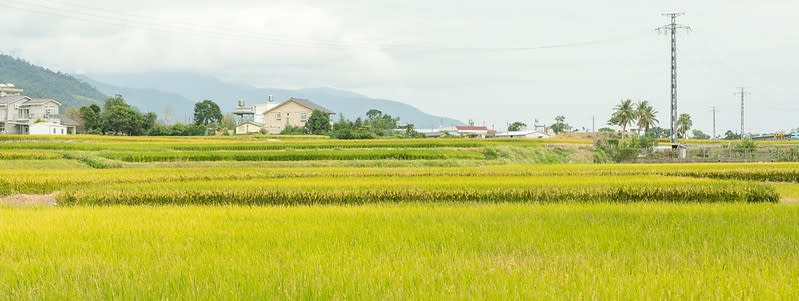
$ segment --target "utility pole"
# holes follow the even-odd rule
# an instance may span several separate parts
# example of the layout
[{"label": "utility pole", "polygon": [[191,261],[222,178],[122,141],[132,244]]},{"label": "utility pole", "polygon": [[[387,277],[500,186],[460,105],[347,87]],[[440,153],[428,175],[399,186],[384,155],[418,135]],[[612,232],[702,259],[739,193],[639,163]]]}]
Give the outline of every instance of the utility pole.
[{"label": "utility pole", "polygon": [[744,116],[745,118],[744,110],[745,96],[749,95],[752,93],[746,91],[747,87],[739,87],[740,91],[735,93],[736,95],[740,95],[741,99],[740,100],[740,134],[742,141],[744,138],[745,129],[744,124]]},{"label": "utility pole", "polygon": [[596,135],[595,123],[596,117],[595,115],[592,115],[592,135]]},{"label": "utility pole", "polygon": [[674,146],[678,143],[676,131],[677,125],[676,125],[678,116],[677,109],[677,60],[676,37],[677,31],[681,29],[690,30],[690,27],[676,23],[676,18],[685,14],[683,13],[667,13],[662,15],[669,17],[672,22],[657,29],[658,32],[666,32],[670,34],[671,38],[671,141]]}]

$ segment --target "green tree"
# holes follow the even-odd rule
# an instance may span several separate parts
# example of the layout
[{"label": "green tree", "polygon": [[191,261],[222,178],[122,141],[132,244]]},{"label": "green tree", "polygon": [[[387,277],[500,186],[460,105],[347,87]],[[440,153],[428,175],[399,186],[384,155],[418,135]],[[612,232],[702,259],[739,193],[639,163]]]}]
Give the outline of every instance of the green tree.
[{"label": "green tree", "polygon": [[237,125],[236,118],[233,114],[225,114],[221,120],[221,125],[224,129],[229,130],[233,130],[235,129]]},{"label": "green tree", "polygon": [[367,111],[366,115],[370,122],[382,116],[383,114],[380,110],[374,109],[369,109],[371,110]]},{"label": "green tree", "polygon": [[555,134],[560,134],[560,133],[568,131],[571,127],[567,124],[565,122],[566,117],[562,115],[560,115],[555,118],[556,122],[551,127],[551,128]]},{"label": "green tree", "polygon": [[137,130],[135,130],[139,122],[139,119],[135,110],[128,106],[116,105],[105,111],[104,112],[103,133],[110,133],[116,135],[131,135]]},{"label": "green tree", "polygon": [[610,125],[617,125],[622,127],[622,132],[626,134],[628,125],[633,124],[637,117],[635,108],[633,107],[633,103],[631,99],[621,100],[621,103],[614,108],[614,112],[611,117],[608,123]]},{"label": "green tree", "polygon": [[206,99],[202,101],[195,104],[194,109],[194,123],[197,125],[214,125],[219,123],[222,119],[223,115],[218,105],[214,101]]},{"label": "green tree", "polygon": [[314,110],[311,115],[308,119],[305,126],[306,130],[308,133],[317,135],[322,134],[326,134],[331,130],[330,119],[328,114],[322,111],[318,110]]},{"label": "green tree", "polygon": [[693,131],[692,129],[692,137],[695,139],[701,139],[706,140],[711,138],[711,136],[698,129],[694,129]]},{"label": "green tree", "polygon": [[737,140],[741,139],[741,136],[738,134],[730,130],[729,130],[725,132],[723,139],[726,140]]},{"label": "green tree", "polygon": [[650,105],[648,101],[644,100],[637,103],[636,109],[637,125],[639,127],[639,131],[644,128],[644,134],[646,134],[649,130],[658,125],[659,121],[656,117],[658,112]]},{"label": "green tree", "polygon": [[684,138],[686,137],[686,133],[690,130],[693,124],[691,118],[689,114],[684,113],[679,115],[677,122],[677,130],[676,128],[677,133],[680,137]]},{"label": "green tree", "polygon": [[508,126],[508,131],[520,131],[526,128],[527,126],[526,124],[522,122],[517,121],[512,123]]},{"label": "green tree", "polygon": [[104,105],[103,110],[105,111],[109,111],[112,107],[116,106],[131,107],[126,102],[122,95],[118,94],[117,93],[114,97],[106,99]]},{"label": "green tree", "polygon": [[84,130],[88,133],[96,133],[102,131],[102,125],[101,108],[95,104],[90,105],[82,107],[79,109],[82,120],[83,118]]}]

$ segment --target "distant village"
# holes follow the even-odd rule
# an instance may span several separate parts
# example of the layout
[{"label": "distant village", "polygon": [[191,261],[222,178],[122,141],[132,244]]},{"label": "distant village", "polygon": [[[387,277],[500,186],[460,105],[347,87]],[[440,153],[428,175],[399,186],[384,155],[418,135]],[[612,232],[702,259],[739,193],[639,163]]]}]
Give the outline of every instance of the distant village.
[{"label": "distant village", "polygon": [[[373,109],[366,113],[367,119],[359,118],[353,121],[337,120],[335,111],[321,106],[308,99],[292,98],[277,102],[270,95],[266,102],[247,106],[244,100],[240,100],[235,108],[229,108],[224,110],[232,113],[234,120],[225,127],[220,128],[222,133],[232,135],[263,134],[321,134],[336,133],[330,137],[346,139],[374,138],[379,136],[438,137],[454,137],[544,139],[564,135],[593,134],[594,130],[575,131],[565,121],[565,117],[558,116],[555,124],[549,126],[536,123],[530,128],[520,121],[509,124],[506,130],[497,130],[484,125],[477,125],[470,121],[468,124],[436,128],[416,128],[411,124],[401,124],[399,116],[392,116]],[[55,99],[43,98],[34,98],[24,95],[24,90],[10,83],[0,85],[0,133],[7,134],[52,135],[66,135],[82,133],[98,133],[86,128],[86,116],[63,114],[61,102]],[[209,134],[208,130],[198,129],[176,133],[163,129],[158,130],[157,125],[148,124],[145,130],[112,130],[111,134],[145,135],[149,131],[151,135],[196,135]],[[654,138],[664,138],[663,129],[649,127],[656,125],[656,118],[654,123],[650,122],[637,129],[627,124],[636,125],[634,121],[616,122],[623,130],[614,130],[607,127],[601,128],[599,132],[639,133],[646,126],[646,134],[652,129],[662,132]],[[799,130],[788,133],[780,132],[750,137],[754,140],[799,140]],[[741,139],[740,135],[728,131],[724,137],[720,136],[712,137],[695,129],[692,137],[702,139]],[[201,125],[219,125],[223,124],[222,109],[217,107],[217,115]],[[689,137],[687,132],[690,127],[690,116],[686,116],[688,125],[679,135],[683,138]],[[314,129],[309,127],[309,121],[318,116],[321,121],[315,121]],[[155,123],[154,113],[147,113],[152,115],[146,123]],[[95,114],[99,114],[100,108],[96,106]],[[617,118],[613,116],[611,123]]]}]

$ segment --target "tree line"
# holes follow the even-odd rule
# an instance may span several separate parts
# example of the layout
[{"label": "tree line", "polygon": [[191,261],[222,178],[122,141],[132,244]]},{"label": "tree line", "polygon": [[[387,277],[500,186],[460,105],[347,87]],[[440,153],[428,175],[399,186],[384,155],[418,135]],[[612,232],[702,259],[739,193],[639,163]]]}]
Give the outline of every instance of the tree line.
[{"label": "tree line", "polygon": [[106,99],[102,107],[96,104],[81,107],[76,110],[70,110],[65,114],[79,122],[78,132],[89,134],[136,136],[203,136],[227,129],[235,128],[235,120],[230,116],[223,116],[221,110],[217,104],[211,100],[204,100],[195,104],[194,113],[194,122],[189,124],[179,123],[172,125],[159,124],[157,114],[152,112],[142,112],[128,104],[121,94],[113,97]]}]

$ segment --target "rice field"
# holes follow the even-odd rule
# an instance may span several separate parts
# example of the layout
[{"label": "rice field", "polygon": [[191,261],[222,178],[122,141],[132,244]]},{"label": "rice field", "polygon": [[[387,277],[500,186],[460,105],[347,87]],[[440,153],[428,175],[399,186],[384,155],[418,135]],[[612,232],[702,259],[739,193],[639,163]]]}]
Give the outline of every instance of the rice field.
[{"label": "rice field", "polygon": [[[0,292],[3,299],[532,299],[786,299],[799,295],[799,172],[799,163],[671,164],[586,164],[583,157],[592,150],[582,141],[435,139],[340,141],[310,137],[249,136],[245,137],[48,137],[0,136]],[[27,198],[53,201],[56,206],[20,206],[14,201]]]}]

